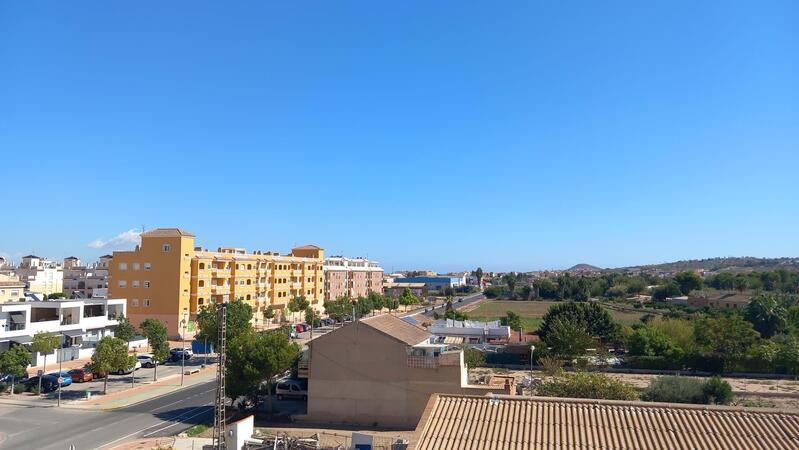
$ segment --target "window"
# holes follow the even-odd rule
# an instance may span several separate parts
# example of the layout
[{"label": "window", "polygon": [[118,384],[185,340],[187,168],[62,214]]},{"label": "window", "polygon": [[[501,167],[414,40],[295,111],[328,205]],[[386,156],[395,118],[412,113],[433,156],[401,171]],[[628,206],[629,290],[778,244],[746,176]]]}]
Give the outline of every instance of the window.
[{"label": "window", "polygon": [[204,298],[199,298],[198,301],[198,305],[200,305],[200,306],[204,304]]},{"label": "window", "polygon": [[150,286],[150,281],[145,280],[144,282],[144,286],[142,287],[146,288],[149,288]]},{"label": "window", "polygon": [[171,245],[169,244],[163,244],[163,248],[162,246],[163,252],[169,252],[171,249]]},{"label": "window", "polygon": [[121,288],[125,288],[127,287],[127,283],[126,280],[119,280],[118,283],[118,287]]},{"label": "window", "polygon": [[138,288],[139,286],[139,282],[138,280],[134,280],[133,282],[132,280],[132,287],[134,288]]},{"label": "window", "polygon": [[204,281],[205,280],[199,280],[198,285],[198,287],[203,287],[205,286]]},{"label": "window", "polygon": [[134,298],[133,300],[132,298],[132,306],[137,307],[139,306],[139,299]]},{"label": "window", "polygon": [[146,270],[150,270],[151,268],[151,264],[149,263],[144,263],[144,269]]},{"label": "window", "polygon": [[132,264],[132,269],[135,270],[140,270],[140,264],[136,262]]},{"label": "window", "polygon": [[119,263],[119,265],[118,266],[121,271],[127,270],[127,263]]},{"label": "window", "polygon": [[149,307],[150,305],[150,299],[144,299],[143,304],[144,307]]},{"label": "window", "polygon": [[204,270],[205,268],[205,264],[203,263],[199,263],[199,270]]}]

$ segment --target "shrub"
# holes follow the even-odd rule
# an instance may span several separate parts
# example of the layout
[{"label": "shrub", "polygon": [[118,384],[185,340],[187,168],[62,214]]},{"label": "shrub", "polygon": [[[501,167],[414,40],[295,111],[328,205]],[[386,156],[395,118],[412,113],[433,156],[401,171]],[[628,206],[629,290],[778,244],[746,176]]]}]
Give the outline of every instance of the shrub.
[{"label": "shrub", "polygon": [[543,356],[539,358],[538,362],[541,367],[542,371],[547,375],[552,376],[560,376],[563,372],[563,361],[556,357],[552,356]]},{"label": "shrub", "polygon": [[16,394],[20,394],[26,392],[26,386],[23,384],[19,382],[14,384],[14,393]]},{"label": "shrub", "polygon": [[629,367],[639,369],[662,370],[678,370],[682,369],[682,364],[680,360],[676,360],[672,358],[668,358],[663,356],[627,356],[625,361]]},{"label": "shrub", "polygon": [[675,403],[705,403],[704,387],[705,383],[695,378],[672,376],[664,376],[654,379],[640,397],[644,400],[649,401]]},{"label": "shrub", "polygon": [[476,349],[468,347],[464,349],[464,359],[466,366],[470,369],[485,366],[486,360],[484,353]]},{"label": "shrub", "polygon": [[536,388],[536,395],[551,397],[563,397],[620,400],[634,400],[638,398],[638,393],[633,385],[609,377],[601,373],[590,373],[578,372],[568,374],[563,378],[559,378],[540,385]]},{"label": "shrub", "polygon": [[727,405],[731,403],[732,399],[732,389],[730,384],[716,375],[706,382],[703,388],[704,399],[704,403],[712,404],[710,403]]},{"label": "shrub", "polygon": [[0,382],[0,393],[4,393],[9,390],[10,386],[10,384],[8,384]]}]

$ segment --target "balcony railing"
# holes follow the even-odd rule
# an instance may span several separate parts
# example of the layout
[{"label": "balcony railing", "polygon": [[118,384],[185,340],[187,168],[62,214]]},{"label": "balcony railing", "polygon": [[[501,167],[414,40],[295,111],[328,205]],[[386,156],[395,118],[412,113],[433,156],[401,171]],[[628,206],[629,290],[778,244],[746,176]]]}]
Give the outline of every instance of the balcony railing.
[{"label": "balcony railing", "polygon": [[417,368],[437,368],[441,366],[456,366],[460,365],[460,360],[459,351],[452,351],[443,353],[437,356],[418,356],[408,355],[407,358],[406,363],[408,367]]}]

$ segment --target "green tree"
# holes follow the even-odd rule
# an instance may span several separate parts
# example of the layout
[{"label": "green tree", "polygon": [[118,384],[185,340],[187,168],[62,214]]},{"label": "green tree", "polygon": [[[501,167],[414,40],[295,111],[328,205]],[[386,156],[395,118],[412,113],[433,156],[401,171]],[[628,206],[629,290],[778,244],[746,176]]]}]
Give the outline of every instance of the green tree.
[{"label": "green tree", "polygon": [[149,318],[143,321],[141,325],[142,332],[148,340],[151,349],[154,366],[153,380],[157,382],[157,368],[158,364],[166,360],[169,355],[168,331],[166,326],[159,319]]},{"label": "green tree", "polygon": [[385,299],[385,306],[389,311],[390,313],[395,310],[399,309],[399,300],[395,297],[391,296],[387,296],[383,299]]},{"label": "green tree", "polygon": [[93,371],[104,375],[103,394],[107,393],[107,388],[108,374],[122,370],[126,370],[135,365],[136,361],[134,356],[128,354],[128,347],[126,342],[116,337],[106,336],[101,339],[98,343],[95,352],[92,356],[90,366]]},{"label": "green tree", "polygon": [[471,369],[484,366],[486,362],[485,355],[480,351],[470,347],[465,347],[463,351],[464,351],[464,361],[467,367],[467,368]]},{"label": "green tree", "polygon": [[761,293],[753,297],[751,301],[744,310],[744,318],[751,323],[763,338],[770,338],[786,328],[787,322],[788,312],[782,304],[776,294],[767,294]]},{"label": "green tree", "polygon": [[381,311],[385,306],[385,301],[383,295],[375,291],[370,291],[368,295],[369,300],[372,306],[372,311]]},{"label": "green tree", "polygon": [[747,322],[739,314],[731,314],[718,317],[706,317],[696,322],[695,331],[697,342],[714,352],[724,357],[725,370],[732,370],[743,357],[746,352],[760,337],[758,332],[753,328],[751,323]]},{"label": "green tree", "polygon": [[25,347],[16,345],[1,353],[0,354],[0,373],[8,375],[11,375],[11,393],[14,394],[14,386],[16,378],[25,376],[27,367],[32,363],[32,357],[30,353]]},{"label": "green tree", "polygon": [[515,290],[518,279],[517,275],[512,272],[505,274],[502,278],[506,285],[507,285],[509,298],[515,298]]},{"label": "green tree", "polygon": [[657,301],[662,301],[670,297],[674,297],[682,295],[682,292],[680,287],[675,281],[671,281],[655,288],[653,292],[653,299]]},{"label": "green tree", "polygon": [[484,274],[483,268],[479,267],[477,269],[472,272],[472,275],[477,278],[478,282],[478,286],[481,290],[482,288],[482,282]]},{"label": "green tree", "polygon": [[123,315],[120,315],[117,320],[118,320],[118,324],[114,332],[114,336],[119,338],[129,344],[135,337],[137,333],[135,326]]},{"label": "green tree", "polygon": [[544,316],[538,330],[538,334],[545,342],[554,322],[558,319],[572,321],[580,328],[584,330],[593,338],[597,338],[603,342],[610,342],[614,338],[618,331],[618,326],[613,320],[610,315],[602,306],[597,303],[589,302],[576,302],[570,301],[556,304],[550,307]]},{"label": "green tree", "polygon": [[349,297],[343,296],[345,297],[340,297],[334,300],[328,300],[323,303],[324,308],[329,317],[339,322],[346,315],[351,314],[353,305],[352,301]]},{"label": "green tree", "polygon": [[303,296],[294,296],[289,302],[287,306],[288,310],[293,314],[298,312],[303,311],[310,305],[307,299]]},{"label": "green tree", "polygon": [[321,324],[321,320],[319,315],[313,307],[310,306],[305,309],[304,313],[305,317],[305,321],[313,327],[319,327]]},{"label": "green tree", "polygon": [[252,330],[248,330],[231,341],[228,349],[226,377],[226,393],[232,400],[244,396],[256,401],[262,383],[266,384],[268,409],[271,414],[272,408],[272,403],[271,399],[273,378],[286,372],[299,356],[300,349],[298,345],[292,342],[286,333],[279,330],[273,330],[257,333]]},{"label": "green tree", "polygon": [[521,316],[513,311],[507,311],[505,316],[500,319],[501,325],[509,326],[512,330],[522,332],[522,321]]},{"label": "green tree", "polygon": [[727,405],[731,402],[733,397],[731,384],[717,376],[713,376],[707,381],[703,387],[703,401],[707,404],[718,404]]},{"label": "green tree", "polygon": [[48,294],[46,298],[49,299],[55,299],[66,298],[66,296],[64,292],[56,292],[54,293]]},{"label": "green tree", "polygon": [[[239,299],[227,303],[226,336],[227,340],[232,340],[238,335],[252,329],[251,323],[253,315],[251,306]],[[196,336],[197,340],[201,341],[205,340],[215,345],[218,340],[218,312],[216,304],[209,304],[201,308],[197,316],[197,323],[199,330]]]},{"label": "green tree", "polygon": [[[31,346],[31,351],[43,355],[43,372],[46,373],[47,355],[51,353],[61,345],[61,336],[55,334],[51,332],[40,332],[34,335]],[[39,379],[39,392],[41,392],[41,376]]]},{"label": "green tree", "polygon": [[275,316],[275,312],[273,307],[272,305],[268,305],[265,309],[262,310],[262,314],[264,321],[269,321],[267,322],[271,323]]},{"label": "green tree", "polygon": [[675,275],[674,280],[678,285],[682,294],[687,296],[691,291],[700,289],[703,287],[704,283],[703,279],[695,272],[684,271],[686,272],[681,272]]},{"label": "green tree", "polygon": [[619,400],[638,400],[638,393],[633,385],[610,377],[601,373],[576,372],[567,374],[563,377],[553,379],[536,387],[536,394],[540,396],[551,397],[581,398]]},{"label": "green tree", "polygon": [[582,323],[570,317],[563,316],[554,318],[549,326],[546,336],[543,340],[552,350],[552,352],[566,359],[573,359],[586,353],[586,349],[595,345],[595,341]]},{"label": "green tree", "polygon": [[633,356],[659,356],[678,357],[681,352],[680,348],[667,336],[658,329],[648,326],[643,326],[634,330],[633,334],[629,338],[627,346],[628,346],[629,354]]},{"label": "green tree", "polygon": [[356,313],[357,317],[363,317],[368,315],[373,310],[373,306],[371,302],[369,297],[360,296],[356,299],[355,304]]},{"label": "green tree", "polygon": [[408,306],[416,304],[420,302],[419,298],[414,295],[410,289],[410,288],[406,287],[400,295],[398,299],[400,304],[403,305],[406,312]]}]

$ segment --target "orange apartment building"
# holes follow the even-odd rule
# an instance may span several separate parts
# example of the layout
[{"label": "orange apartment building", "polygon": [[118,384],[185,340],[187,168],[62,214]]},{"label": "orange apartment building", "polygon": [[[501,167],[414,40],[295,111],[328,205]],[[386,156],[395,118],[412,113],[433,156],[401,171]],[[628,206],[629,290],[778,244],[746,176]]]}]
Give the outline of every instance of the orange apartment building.
[{"label": "orange apartment building", "polygon": [[374,291],[383,294],[383,276],[384,272],[377,261],[373,261],[363,258],[348,258],[340,256],[326,258],[324,265],[325,278],[324,295],[324,300],[334,300],[340,297],[347,296],[353,298],[365,296]]},{"label": "orange apartment building", "polygon": [[164,321],[172,337],[194,332],[193,322],[200,308],[210,303],[241,299],[252,306],[255,318],[262,318],[262,311],[271,304],[280,318],[288,302],[295,296],[305,296],[314,308],[322,309],[324,277],[324,249],[312,245],[294,248],[289,255],[257,251],[250,253],[241,248],[219,248],[216,252],[195,246],[195,235],[176,228],[159,228],[141,234],[141,244],[132,251],[114,252],[109,274],[109,298],[128,298],[128,316],[136,326],[148,317]]}]

